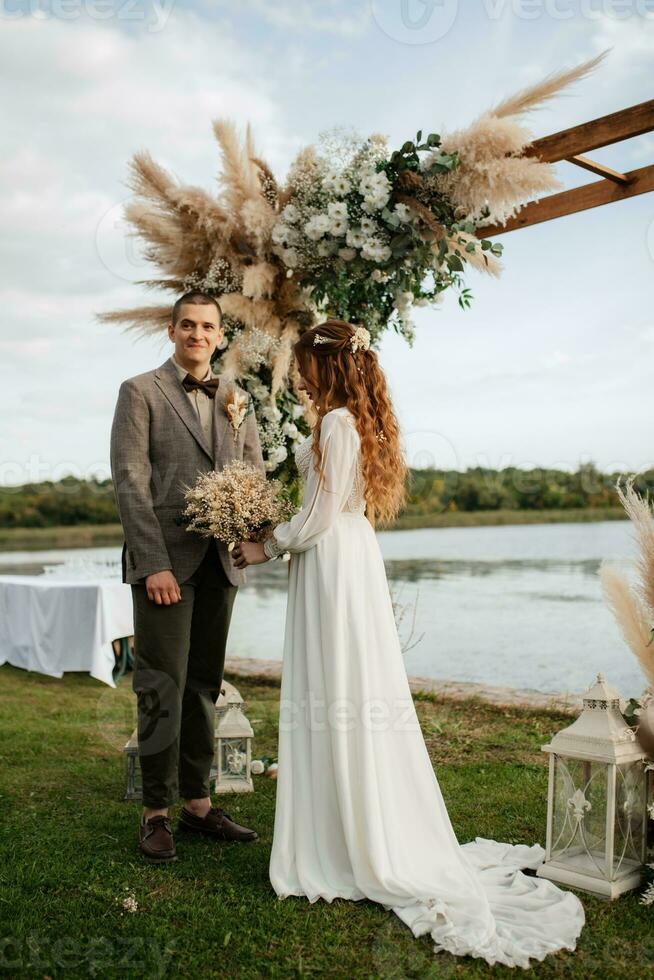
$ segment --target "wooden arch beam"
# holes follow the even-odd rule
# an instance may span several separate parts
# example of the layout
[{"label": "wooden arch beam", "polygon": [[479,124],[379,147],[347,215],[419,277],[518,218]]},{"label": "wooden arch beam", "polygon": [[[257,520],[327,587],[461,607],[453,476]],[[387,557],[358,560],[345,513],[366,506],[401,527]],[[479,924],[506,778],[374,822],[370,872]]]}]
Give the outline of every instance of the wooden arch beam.
[{"label": "wooden arch beam", "polygon": [[510,219],[503,225],[486,226],[477,230],[477,238],[489,238],[535,224],[649,192],[654,191],[654,164],[626,173],[618,173],[583,156],[586,152],[654,131],[654,99],[632,107],[536,140],[525,149],[525,156],[536,157],[544,162],[556,162],[565,160],[598,174],[604,174],[603,179],[531,202],[524,206],[515,218]]}]

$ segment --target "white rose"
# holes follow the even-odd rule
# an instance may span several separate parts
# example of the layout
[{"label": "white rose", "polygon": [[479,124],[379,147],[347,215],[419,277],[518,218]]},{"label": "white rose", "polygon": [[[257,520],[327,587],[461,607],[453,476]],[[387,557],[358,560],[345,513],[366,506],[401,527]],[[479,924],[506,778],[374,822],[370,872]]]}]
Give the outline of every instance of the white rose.
[{"label": "white rose", "polygon": [[269,461],[275,466],[280,464],[286,459],[288,454],[285,446],[277,446],[270,452],[268,457]]},{"label": "white rose", "polygon": [[350,261],[354,259],[357,255],[356,249],[346,247],[339,249],[338,254],[342,259],[346,261]]},{"label": "white rose", "polygon": [[298,434],[298,429],[294,422],[286,421],[282,427],[282,432],[284,436],[294,439]]},{"label": "white rose", "polygon": [[291,409],[291,417],[294,419],[298,419],[303,416],[304,412],[303,406],[299,403],[293,405]]},{"label": "white rose", "polygon": [[298,262],[298,254],[295,248],[287,248],[283,250],[282,258],[285,264],[291,269],[296,267]]}]

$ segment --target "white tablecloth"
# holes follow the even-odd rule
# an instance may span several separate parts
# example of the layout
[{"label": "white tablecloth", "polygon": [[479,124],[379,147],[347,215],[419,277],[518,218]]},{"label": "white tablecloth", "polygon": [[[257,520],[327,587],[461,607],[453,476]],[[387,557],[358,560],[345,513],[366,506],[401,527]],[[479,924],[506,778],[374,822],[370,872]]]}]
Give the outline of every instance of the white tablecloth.
[{"label": "white tablecloth", "polygon": [[54,576],[38,576],[0,576],[0,665],[6,663],[54,677],[61,677],[65,671],[83,671],[113,687],[112,671],[115,663],[112,640],[133,634],[131,587],[113,579],[91,581],[59,580]]}]

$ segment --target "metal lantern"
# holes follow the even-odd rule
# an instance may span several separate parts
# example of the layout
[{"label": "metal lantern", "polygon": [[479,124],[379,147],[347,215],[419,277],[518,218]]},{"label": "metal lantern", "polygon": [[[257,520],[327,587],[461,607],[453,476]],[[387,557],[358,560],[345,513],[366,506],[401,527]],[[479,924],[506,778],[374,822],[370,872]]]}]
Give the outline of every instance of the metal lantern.
[{"label": "metal lantern", "polygon": [[[214,757],[210,773],[210,780],[216,780],[216,792],[247,792],[253,790],[250,768],[252,729],[243,712],[244,701],[237,689],[225,680],[215,706],[215,742]],[[247,742],[246,759],[247,779],[237,778],[234,771],[232,778],[227,778],[223,770],[223,778],[219,778],[219,767],[221,736],[221,727],[230,708],[240,708],[240,723],[244,728]],[[137,729],[135,729],[123,749],[126,760],[127,773],[125,800],[142,800],[142,782],[138,751]],[[232,768],[236,770],[239,757],[235,751],[230,756]]]},{"label": "metal lantern", "polygon": [[138,754],[138,744],[137,729],[135,729],[123,749],[126,758],[127,772],[127,779],[126,792],[124,798],[126,800],[138,800],[142,799],[142,785],[141,772]]},{"label": "metal lantern", "polygon": [[647,784],[645,758],[633,731],[626,723],[621,712],[621,695],[608,684],[602,674],[598,674],[596,682],[584,693],[582,713],[571,725],[555,735],[541,750],[550,753],[546,856],[537,873],[541,877],[580,888],[611,899],[640,885],[645,857],[647,818]]},{"label": "metal lantern", "polygon": [[251,745],[254,732],[243,710],[243,702],[237,691],[227,695],[225,710],[220,713],[216,723],[214,764],[215,776],[215,792],[219,794],[229,792],[250,792],[254,789],[251,773]]}]

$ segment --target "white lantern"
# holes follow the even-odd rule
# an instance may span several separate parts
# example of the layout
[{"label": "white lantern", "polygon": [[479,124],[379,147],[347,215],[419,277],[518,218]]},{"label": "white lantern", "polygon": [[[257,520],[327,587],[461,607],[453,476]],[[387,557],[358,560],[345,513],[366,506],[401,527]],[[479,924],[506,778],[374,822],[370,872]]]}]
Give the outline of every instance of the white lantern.
[{"label": "white lantern", "polygon": [[251,745],[254,732],[243,710],[243,701],[238,692],[234,691],[227,695],[225,708],[217,718],[215,733],[215,753],[214,757],[215,789],[216,794],[227,793],[250,792],[254,789],[251,773]]},{"label": "white lantern", "polygon": [[611,899],[640,885],[645,857],[647,818],[647,784],[644,755],[631,728],[627,725],[622,714],[620,694],[608,684],[602,674],[598,674],[596,682],[584,693],[582,714],[570,726],[558,733],[542,750],[550,753],[546,856],[537,873],[541,877],[580,888]]},{"label": "white lantern", "polygon": [[[214,756],[209,778],[216,781],[216,786],[220,786],[220,792],[245,792],[253,790],[250,774],[251,740],[253,733],[248,721],[243,713],[244,701],[237,689],[231,683],[224,681],[215,706]],[[246,779],[219,777],[219,764],[222,726],[229,708],[240,707],[241,718],[238,720],[247,740],[247,775]],[[125,800],[142,800],[142,781],[138,750],[137,728],[135,729],[123,749],[126,760],[127,780]],[[238,753],[235,749],[230,755],[231,766],[235,770],[239,758]],[[236,771],[231,774],[236,778]]]}]

